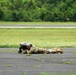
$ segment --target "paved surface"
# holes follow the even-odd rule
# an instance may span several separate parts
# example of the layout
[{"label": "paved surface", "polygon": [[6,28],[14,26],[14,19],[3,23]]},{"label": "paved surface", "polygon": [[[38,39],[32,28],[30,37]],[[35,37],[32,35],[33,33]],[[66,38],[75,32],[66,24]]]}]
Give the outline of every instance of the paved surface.
[{"label": "paved surface", "polygon": [[63,48],[64,54],[30,54],[32,55],[19,54],[17,53],[18,49],[19,48],[0,48],[0,75],[38,75],[43,72],[47,72],[53,74],[76,74],[76,48]]},{"label": "paved surface", "polygon": [[9,25],[11,24],[5,25],[0,24],[0,28],[76,28],[76,24],[69,24],[71,25],[64,24],[60,25],[56,24],[50,25],[51,24],[44,25],[40,24],[42,25],[37,25],[39,24],[35,25],[31,25],[33,24],[29,25],[20,24],[16,25],[18,24],[12,25],[14,24]]}]

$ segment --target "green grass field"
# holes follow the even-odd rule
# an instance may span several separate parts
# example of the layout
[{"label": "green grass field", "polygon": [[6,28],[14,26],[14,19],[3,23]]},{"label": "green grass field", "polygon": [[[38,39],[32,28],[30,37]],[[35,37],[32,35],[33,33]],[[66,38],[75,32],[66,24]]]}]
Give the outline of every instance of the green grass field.
[{"label": "green grass field", "polygon": [[58,28],[60,29],[56,28],[58,29],[54,28],[56,29],[49,28],[45,28],[41,29],[37,28],[29,28],[25,29],[27,28],[22,29],[21,27],[21,29],[17,28],[18,29],[10,28],[6,28],[8,29],[3,28],[1,29],[0,27],[0,47],[19,47],[20,42],[26,41],[24,42],[30,42],[39,47],[45,47],[49,48],[54,47],[76,47],[76,28],[72,29],[67,29],[63,28],[63,29]]},{"label": "green grass field", "polygon": [[0,22],[1,25],[10,25],[8,24],[13,25],[20,25],[18,24],[25,25],[76,25],[76,22]]}]

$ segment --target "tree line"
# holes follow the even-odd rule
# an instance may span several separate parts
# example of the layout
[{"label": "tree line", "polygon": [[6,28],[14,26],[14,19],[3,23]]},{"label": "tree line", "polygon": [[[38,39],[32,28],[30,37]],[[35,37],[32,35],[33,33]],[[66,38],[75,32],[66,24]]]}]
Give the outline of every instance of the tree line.
[{"label": "tree line", "polygon": [[69,21],[76,22],[76,0],[0,0],[0,21],[19,21],[30,22],[28,21],[32,22],[35,21],[33,22],[37,21],[41,22],[42,21],[48,21],[55,22],[59,21],[61,22],[65,22]]}]

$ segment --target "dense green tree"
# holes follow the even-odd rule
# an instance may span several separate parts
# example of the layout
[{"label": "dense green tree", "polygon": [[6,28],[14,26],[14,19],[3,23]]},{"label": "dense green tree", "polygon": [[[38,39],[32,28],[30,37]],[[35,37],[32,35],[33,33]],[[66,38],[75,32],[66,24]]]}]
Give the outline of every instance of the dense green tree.
[{"label": "dense green tree", "polygon": [[0,8],[0,20],[2,20],[3,16],[3,12]]},{"label": "dense green tree", "polygon": [[3,14],[4,12],[3,19],[1,20],[6,21],[12,21],[12,11],[10,10],[4,10]]},{"label": "dense green tree", "polygon": [[76,22],[76,0],[0,0],[0,20],[3,21],[54,21],[52,22],[57,21],[72,21]]}]

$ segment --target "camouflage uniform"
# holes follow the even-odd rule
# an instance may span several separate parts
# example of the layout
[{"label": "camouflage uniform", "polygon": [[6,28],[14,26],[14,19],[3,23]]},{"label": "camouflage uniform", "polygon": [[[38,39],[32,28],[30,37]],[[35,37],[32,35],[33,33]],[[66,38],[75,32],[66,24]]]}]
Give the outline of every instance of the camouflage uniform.
[{"label": "camouflage uniform", "polygon": [[53,54],[60,53],[62,54],[64,52],[60,49],[62,48],[51,48],[53,49],[42,48],[36,47],[30,43],[25,42],[21,42],[20,45],[20,47],[18,53],[29,54],[42,54],[40,53],[51,54],[49,53]]},{"label": "camouflage uniform", "polygon": [[31,48],[28,52],[28,49],[26,53],[29,54],[39,54],[43,53],[48,54],[54,54],[59,53],[63,54],[63,50],[62,52],[61,48],[54,48],[50,49],[44,48],[32,47]]},{"label": "camouflage uniform", "polygon": [[35,47],[30,47],[32,48],[28,51],[27,49],[27,54],[39,54],[44,53],[49,54],[50,52],[49,53],[48,49]]},{"label": "camouflage uniform", "polygon": [[29,51],[31,47],[32,47],[34,46],[30,43],[25,42],[21,42],[20,45],[18,53],[27,52],[28,49]]}]

